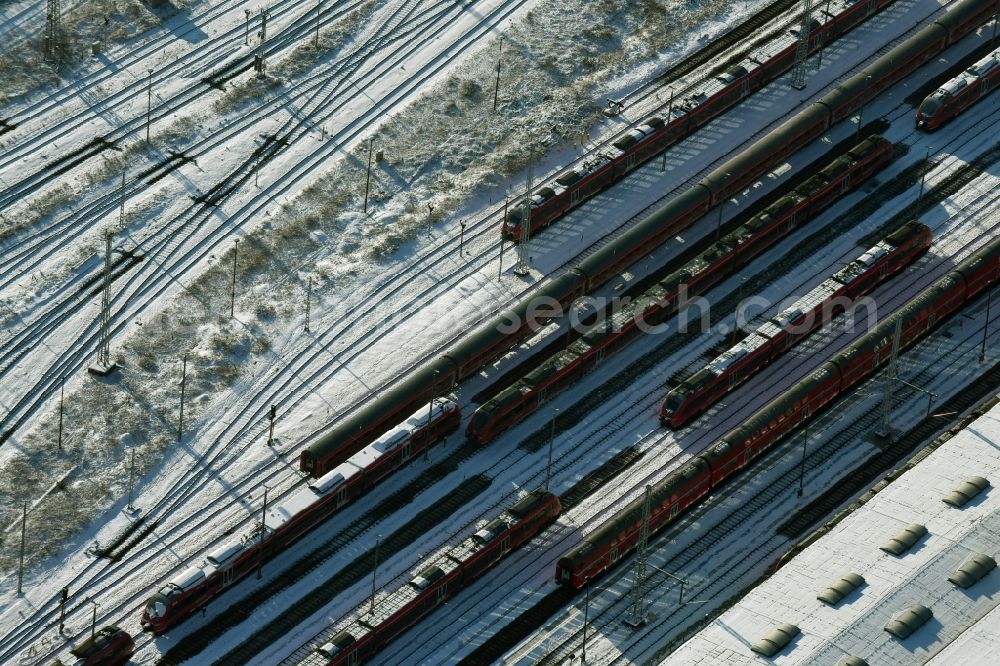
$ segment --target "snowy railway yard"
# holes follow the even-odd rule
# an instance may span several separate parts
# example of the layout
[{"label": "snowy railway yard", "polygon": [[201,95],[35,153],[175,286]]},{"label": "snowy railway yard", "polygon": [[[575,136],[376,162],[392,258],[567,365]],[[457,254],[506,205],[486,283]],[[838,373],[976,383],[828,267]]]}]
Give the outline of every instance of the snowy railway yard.
[{"label": "snowy railway yard", "polygon": [[[867,333],[838,319],[777,358],[678,431],[661,425],[656,412],[666,392],[911,218],[931,228],[931,249],[866,294],[882,322],[998,238],[999,109],[987,99],[930,134],[915,129],[916,107],[928,94],[994,49],[994,14],[982,14],[971,31],[797,147],[586,293],[596,298],[635,297],[868,136],[877,133],[894,143],[893,161],[699,295],[711,307],[707,330],[677,332],[683,314],[666,319],[667,332],[642,336],[483,445],[465,437],[473,411],[566,343],[566,315],[466,374],[446,391],[462,411],[461,426],[316,526],[163,632],[144,631],[140,621],[147,598],[258,526],[311,482],[298,460],[352,415],[392,401],[393,390],[527,296],[565,281],[664,207],[702,186],[891,50],[971,0],[895,0],[807,58],[801,90],[786,70],[515,247],[499,235],[504,213],[583,160],[597,160],[650,115],[680,118],[727,81],[715,78],[797,46],[802,2],[553,2],[542,0],[279,1],[270,6],[262,45],[260,6],[237,1],[152,3],[130,0],[106,10],[115,39],[64,38],[61,79],[40,59],[46,2],[13,2],[0,9],[4,57],[34,54],[41,60],[5,80],[0,113],[0,663],[72,663],[69,650],[109,624],[133,637],[132,663],[339,664],[329,646],[347,626],[387,615],[399,587],[419,595],[430,565],[465,549],[492,549],[490,521],[540,486],[559,496],[563,511],[480,576],[439,593],[434,609],[366,660],[381,664],[558,664],[759,663],[750,646],[782,621],[803,629],[774,663],[822,663],[860,652],[872,663],[987,663],[996,645],[995,579],[969,612],[936,613],[933,637],[887,644],[880,594],[915,600],[876,583],[845,628],[821,619],[783,585],[822,589],[842,571],[829,561],[851,552],[838,535],[872,519],[893,526],[881,504],[919,487],[933,463],[941,495],[974,473],[996,482],[996,408],[949,440],[998,390],[1000,327],[990,285],[889,363],[750,461],[747,469],[649,535],[641,554],[613,551],[614,566],[579,588],[556,582],[557,562],[645,491],[671,477]],[[801,540],[933,440],[932,453],[808,546]],[[107,329],[113,373],[89,375],[100,348],[106,232],[112,249]],[[964,535],[980,549],[996,547],[993,487]],[[63,30],[87,31],[86,3],[65,2]],[[857,3],[811,2],[820,25]],[[939,557],[943,513],[918,558]],[[749,321],[736,321],[737,305],[754,296]],[[978,456],[978,470],[939,471]],[[876,436],[886,417],[893,437]]]}]

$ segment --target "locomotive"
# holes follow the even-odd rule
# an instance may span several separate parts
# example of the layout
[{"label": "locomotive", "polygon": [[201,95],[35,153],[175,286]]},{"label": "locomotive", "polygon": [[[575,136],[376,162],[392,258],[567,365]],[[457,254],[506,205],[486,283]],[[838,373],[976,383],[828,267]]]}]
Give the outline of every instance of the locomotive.
[{"label": "locomotive", "polygon": [[807,222],[849,190],[859,185],[890,162],[894,153],[892,143],[877,135],[868,138],[828,165],[813,176],[683,266],[655,284],[640,297],[624,306],[600,325],[592,329],[514,384],[480,406],[471,417],[466,433],[468,439],[481,444],[489,441],[533,412],[558,392],[565,389],[644,332],[647,326],[663,321],[683,306],[682,300],[702,294],[735,272],[764,250]]},{"label": "locomotive", "polygon": [[231,585],[273,557],[288,545],[350,502],[367,492],[377,483],[435,441],[437,435],[456,430],[460,422],[459,406],[449,399],[438,398],[368,446],[265,513],[264,520],[241,538],[230,542],[209,553],[202,563],[192,566],[162,586],[146,603],[141,620],[143,628],[158,634],[177,624]]},{"label": "locomotive", "polygon": [[930,132],[937,129],[993,90],[1000,82],[1000,50],[996,50],[967,69],[960,75],[950,80],[924,100],[918,108],[916,116],[916,128]]},{"label": "locomotive", "polygon": [[844,299],[855,300],[904,267],[930,247],[932,238],[929,227],[910,220],[872,248],[819,285],[780,313],[774,316],[739,343],[719,356],[668,393],[660,406],[660,422],[675,429],[683,426],[771,361],[783,354],[830,318],[844,310]]},{"label": "locomotive", "polygon": [[[651,489],[648,519],[648,532],[653,533],[672,521],[683,511],[771,447],[778,441],[886,363],[892,355],[896,322],[901,322],[899,349],[904,349],[924,336],[939,323],[1000,279],[1000,238],[996,238],[924,290],[903,307],[772,401],[708,449]],[[566,553],[557,564],[556,579],[562,584],[578,588],[625,556],[636,546],[641,533],[644,502],[642,498],[632,502]]]},{"label": "locomotive", "polygon": [[[91,636],[71,650],[71,654],[76,658],[71,666],[119,666],[128,662],[134,651],[135,646],[133,638],[124,630],[116,626],[109,625],[98,630]],[[56,666],[61,666],[62,661],[55,661]]]},{"label": "locomotive", "polygon": [[334,666],[359,664],[371,658],[385,646],[438,606],[445,602],[507,555],[535,536],[561,513],[559,498],[551,492],[540,488],[533,491],[460,543],[427,562],[409,582],[378,602],[374,613],[368,612],[367,606],[326,642],[317,648],[301,663],[312,666],[322,664]]},{"label": "locomotive", "polygon": [[[508,211],[501,228],[504,238],[520,240],[523,224],[527,221],[530,236],[551,224],[584,201],[625,177],[628,173],[732,107],[791,68],[797,56],[798,38],[796,29],[778,38],[768,49],[774,54],[767,57],[748,57],[717,76],[702,83],[675,106],[671,104],[659,115],[654,115],[626,132],[594,156],[588,156],[530,194],[530,208],[523,201]],[[813,53],[846,33],[890,4],[894,0],[873,0],[866,2],[840,0],[825,8],[826,21],[811,20],[807,52]]]},{"label": "locomotive", "polygon": [[707,213],[712,207],[740,192],[795,151],[820,136],[829,126],[853,115],[861,106],[994,16],[996,4],[991,0],[960,0],[940,17],[904,41],[733,158],[622,234],[543,286],[459,342],[366,405],[345,418],[325,436],[309,446],[300,463],[304,472],[314,473],[309,461],[326,457],[332,450],[348,456],[367,444],[433,397],[446,394],[452,387],[542,328],[557,315],[550,310],[539,311],[538,302],[556,303],[565,312],[576,299],[606,283]]}]

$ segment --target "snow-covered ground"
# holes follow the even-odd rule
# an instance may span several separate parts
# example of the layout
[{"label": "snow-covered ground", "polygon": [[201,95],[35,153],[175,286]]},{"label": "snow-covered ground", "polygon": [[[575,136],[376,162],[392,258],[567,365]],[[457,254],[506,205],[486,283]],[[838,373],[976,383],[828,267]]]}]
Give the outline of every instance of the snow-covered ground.
[{"label": "snow-covered ground", "polygon": [[[123,365],[120,378],[107,384],[70,372],[67,384],[67,455],[52,454],[59,369],[79,368],[91,358],[97,308],[94,298],[43,336],[6,376],[0,400],[8,409],[41,382],[50,397],[0,449],[0,497],[14,499],[0,511],[5,526],[17,513],[14,487],[30,501],[81,458],[88,472],[45,500],[28,520],[34,533],[53,512],[67,516],[64,523],[44,527],[48,542],[29,542],[31,562],[69,542],[56,556],[29,570],[26,597],[13,595],[16,539],[4,535],[0,558],[7,573],[0,603],[0,626],[14,628],[69,581],[77,595],[69,633],[80,636],[91,616],[85,597],[97,600],[100,622],[118,622],[137,634],[137,608],[153,586],[251,518],[267,485],[273,502],[300,482],[295,455],[304,442],[335,417],[555,270],[607,231],[609,217],[618,225],[778,122],[939,6],[930,0],[902,1],[825,52],[824,67],[796,101],[777,83],[670,152],[665,173],[658,161],[571,215],[532,244],[532,277],[498,276],[496,222],[508,182],[516,195],[531,141],[557,137],[544,157],[536,154],[536,179],[581,154],[566,127],[552,129],[550,120],[575,110],[571,125],[595,140],[637,117],[598,120],[591,114],[604,98],[629,89],[724,26],[744,8],[712,3],[667,7],[698,28],[670,48],[642,52],[663,33],[629,32],[637,15],[607,3],[588,3],[571,22],[564,3],[496,1],[457,15],[445,33],[415,44],[413,34],[385,46],[405,49],[399,61],[367,61],[327,107],[297,81],[319,80],[380,24],[367,20],[361,35],[274,94],[221,117],[210,111],[220,95],[196,99],[180,114],[198,119],[195,146],[238,127],[233,135],[150,187],[138,183],[126,207],[131,214],[122,247],[141,247],[148,258],[116,297],[113,354]],[[646,455],[624,484],[631,491],[594,498],[563,519],[552,535],[500,565],[501,587],[484,580],[418,629],[401,663],[444,662],[467,652],[497,629],[456,618],[488,617],[485,610],[524,604],[550,585],[551,565],[585,525],[636,495],[645,475],[663,475],[817,362],[799,353],[760,378],[760,391],[747,390],[676,441],[657,435],[653,408],[666,367],[691,364],[716,338],[706,338],[637,379],[635,386],[556,439],[555,491],[560,491],[615,451],[638,441]],[[545,452],[526,453],[512,446],[551,418],[540,412],[414,499],[422,507],[447,494],[466,476],[485,472],[492,487],[452,517],[444,530],[423,537],[379,566],[379,586],[391,586],[426,557],[529,487],[540,483]],[[91,192],[82,192],[87,169],[64,176],[104,218],[78,235],[68,227],[42,253],[54,249],[31,275],[17,276],[0,295],[15,311],[11,335],[72,298],[74,289],[99,268],[89,253],[105,227],[118,224],[114,169]],[[503,46],[530,62],[555,40],[541,19],[562,14],[561,29],[585,31],[596,16],[614,20],[590,47],[614,64],[587,76],[557,60],[551,77],[504,78],[504,119],[489,127],[490,86],[465,82],[491,81],[498,28],[510,25]],[[913,135],[910,107],[897,109],[909,83],[864,112],[898,118],[888,138],[912,144],[910,153],[879,178],[887,178],[923,156],[926,146],[943,159],[926,183],[930,187],[990,145],[994,120],[987,103],[932,138]],[[939,271],[982,239],[995,179],[988,173],[925,218],[940,237],[926,264]],[[248,157],[258,136],[311,113],[314,117],[289,146],[259,167],[259,190],[247,180],[210,215],[185,218],[190,197],[206,192]],[[286,589],[197,658],[216,659],[313,588],[315,577],[333,575],[374,541],[374,528],[324,562],[318,572]],[[853,243],[915,197],[911,190],[777,283],[766,294],[774,302],[807,289],[856,253]],[[113,566],[85,553],[92,542],[106,543],[132,519],[122,510],[130,450],[139,452],[138,507],[164,520],[141,547]],[[369,587],[356,584],[258,660],[275,662],[365,599]],[[293,549],[303,555],[364,516],[368,504],[350,507]],[[358,214],[369,135],[387,158],[374,169],[373,215]],[[497,137],[462,156],[464,123],[478,124],[498,135],[515,126],[519,149]],[[457,435],[381,490],[387,495],[458,447]],[[417,30],[426,3],[382,2],[371,8],[374,17],[412,11],[402,28]],[[189,353],[185,435],[175,446],[180,356]],[[141,639],[139,660],[153,659],[193,630],[191,621],[162,640]],[[228,319],[232,237],[241,238],[236,319]],[[897,295],[889,287],[875,294],[887,312],[936,274],[931,270]],[[144,116],[145,98],[141,84],[122,97],[122,118]],[[552,403],[569,406],[601,383],[595,375]],[[1,185],[18,181],[9,174],[41,168],[47,159],[30,150],[34,163],[0,169]],[[256,586],[246,580],[207,610],[216,615]],[[514,99],[546,84],[558,92],[547,106]],[[263,446],[269,405],[279,405],[276,448]],[[164,100],[189,85],[166,75],[156,91]],[[139,64],[113,81],[123,91],[148,68]],[[313,278],[310,333],[303,332],[306,284]],[[405,508],[376,527],[384,535],[406,522]],[[801,233],[759,260],[762,267],[793,247]],[[682,242],[713,231],[713,215],[681,238]],[[622,355],[622,367],[654,346],[647,341]],[[136,151],[133,170],[166,155]],[[77,143],[97,130],[84,122],[69,133]],[[825,225],[863,195],[858,193],[824,216]],[[818,145],[789,161],[800,166],[823,152]],[[462,388],[463,408],[488,377]],[[458,252],[458,227],[468,219],[463,255]],[[763,194],[760,188],[738,200],[740,209]],[[234,5],[229,21],[242,26],[242,5]],[[854,131],[845,125],[830,134],[837,141]],[[269,565],[268,576],[279,576],[284,563]],[[661,264],[673,247],[646,263]],[[155,65],[170,68],[169,54]]]}]

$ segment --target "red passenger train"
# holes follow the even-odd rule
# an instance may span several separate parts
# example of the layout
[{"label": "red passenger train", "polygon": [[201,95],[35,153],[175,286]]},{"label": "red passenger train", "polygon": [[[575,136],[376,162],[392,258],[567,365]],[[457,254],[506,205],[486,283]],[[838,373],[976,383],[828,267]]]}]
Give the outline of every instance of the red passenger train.
[{"label": "red passenger train", "polygon": [[445,602],[493,566],[501,559],[535,536],[561,513],[561,505],[557,496],[544,489],[536,489],[459,544],[427,561],[407,584],[378,601],[373,615],[366,604],[325,643],[314,650],[301,664],[306,665],[353,666],[370,659],[392,641],[426,615]]},{"label": "red passenger train", "polygon": [[923,101],[919,107],[916,116],[916,125],[918,129],[933,131],[941,126],[995,89],[1000,82],[1000,50],[996,50],[971,66],[960,75],[950,80]]},{"label": "red passenger train", "polygon": [[454,431],[460,423],[460,408],[450,399],[438,398],[404,422],[275,507],[267,511],[263,522],[242,537],[214,550],[201,562],[192,566],[162,586],[145,604],[141,626],[156,633],[161,633],[180,622],[236,582],[281,552],[291,543],[355,499],[369,491],[372,487],[433,443],[443,433]]},{"label": "red passenger train", "polygon": [[[748,465],[782,438],[860,382],[875,373],[892,355],[896,322],[901,322],[899,348],[903,349],[916,342],[963,305],[1000,280],[1000,238],[996,238],[919,294],[896,313],[886,319],[748,419],[652,489],[648,522],[651,534],[662,528],[715,487]],[[640,537],[644,502],[641,498],[632,502],[585,538],[558,561],[556,577],[560,583],[579,588],[633,550]]]},{"label": "red passenger train", "polygon": [[893,144],[880,136],[872,136],[833,161],[790,193],[781,198],[679,269],[649,288],[642,296],[626,305],[605,324],[596,327],[478,408],[471,418],[465,435],[477,443],[487,442],[529,415],[559,392],[571,385],[640,335],[651,326],[663,322],[681,306],[682,294],[689,299],[704,293],[737,271],[760,253],[811,219],[844,194],[859,185],[890,162],[894,153]]},{"label": "red passenger train", "polygon": [[[530,217],[530,234],[534,234],[551,224],[584,201],[625,177],[629,172],[687,136],[781,75],[794,65],[798,47],[797,27],[768,46],[767,56],[756,54],[748,57],[725,72],[701,84],[686,97],[627,131],[597,154],[583,159],[549,182],[531,191],[529,216],[523,202],[509,210],[502,226],[502,234],[509,239],[519,239],[524,218]],[[825,7],[824,22],[812,18],[808,46],[810,54],[845,34],[869,17],[881,11],[895,0],[837,0]]]},{"label": "red passenger train", "polygon": [[801,147],[822,135],[831,125],[851,116],[864,104],[994,16],[995,0],[959,0],[937,19],[895,47],[735,157],[728,160],[701,181],[581,261],[579,265],[559,275],[413,373],[385,391],[382,395],[344,418],[327,435],[308,447],[301,457],[301,469],[315,475],[314,462],[332,455],[351,455],[434,397],[448,393],[454,385],[478,372],[483,365],[499,357],[545,325],[551,317],[535,315],[540,298],[558,304],[565,313],[576,299],[621,275],[630,265],[656,251],[662,244],[699,219],[714,206],[740,192]]},{"label": "red passenger train", "polygon": [[[109,625],[97,630],[93,636],[89,637],[71,650],[71,654],[76,658],[71,666],[120,666],[127,663],[134,652],[135,647],[133,638],[124,630],[116,626]],[[56,661],[54,666],[62,666],[62,661]]]},{"label": "red passenger train", "polygon": [[742,341],[722,354],[667,394],[660,408],[660,422],[675,429],[682,427],[770,362],[783,354],[819,327],[844,310],[848,302],[858,298],[907,265],[931,246],[931,230],[924,225],[910,220],[874,247],[823,282],[782,312],[773,317]]}]

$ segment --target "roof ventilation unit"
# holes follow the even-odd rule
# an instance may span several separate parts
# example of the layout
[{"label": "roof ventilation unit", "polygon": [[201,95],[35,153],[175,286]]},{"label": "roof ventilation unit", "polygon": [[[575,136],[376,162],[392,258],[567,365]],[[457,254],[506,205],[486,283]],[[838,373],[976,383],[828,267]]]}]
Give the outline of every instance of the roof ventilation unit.
[{"label": "roof ventilation unit", "polygon": [[899,556],[909,549],[927,533],[926,527],[922,525],[913,523],[909,525],[887,542],[880,547],[881,550],[894,555]]},{"label": "roof ventilation unit", "polygon": [[990,573],[997,565],[996,561],[990,556],[980,553],[974,553],[966,560],[956,572],[949,576],[948,580],[954,584],[964,589],[969,588]]},{"label": "roof ventilation unit", "polygon": [[796,626],[788,623],[784,623],[779,625],[758,641],[751,648],[752,651],[767,657],[772,657],[783,649],[800,633],[800,629]]},{"label": "roof ventilation unit", "polygon": [[988,480],[979,476],[971,476],[963,482],[950,493],[942,499],[943,502],[957,508],[961,508],[991,485]]},{"label": "roof ventilation unit", "polygon": [[933,616],[932,610],[920,604],[914,604],[884,626],[884,630],[901,640],[905,639],[911,635],[930,620]]},{"label": "roof ventilation unit", "polygon": [[836,666],[869,666],[868,662],[862,658],[852,655],[847,655],[837,662]]},{"label": "roof ventilation unit", "polygon": [[850,594],[856,589],[865,583],[865,579],[861,576],[855,573],[850,572],[843,575],[835,582],[817,595],[817,599],[832,606],[836,606],[842,600]]}]

